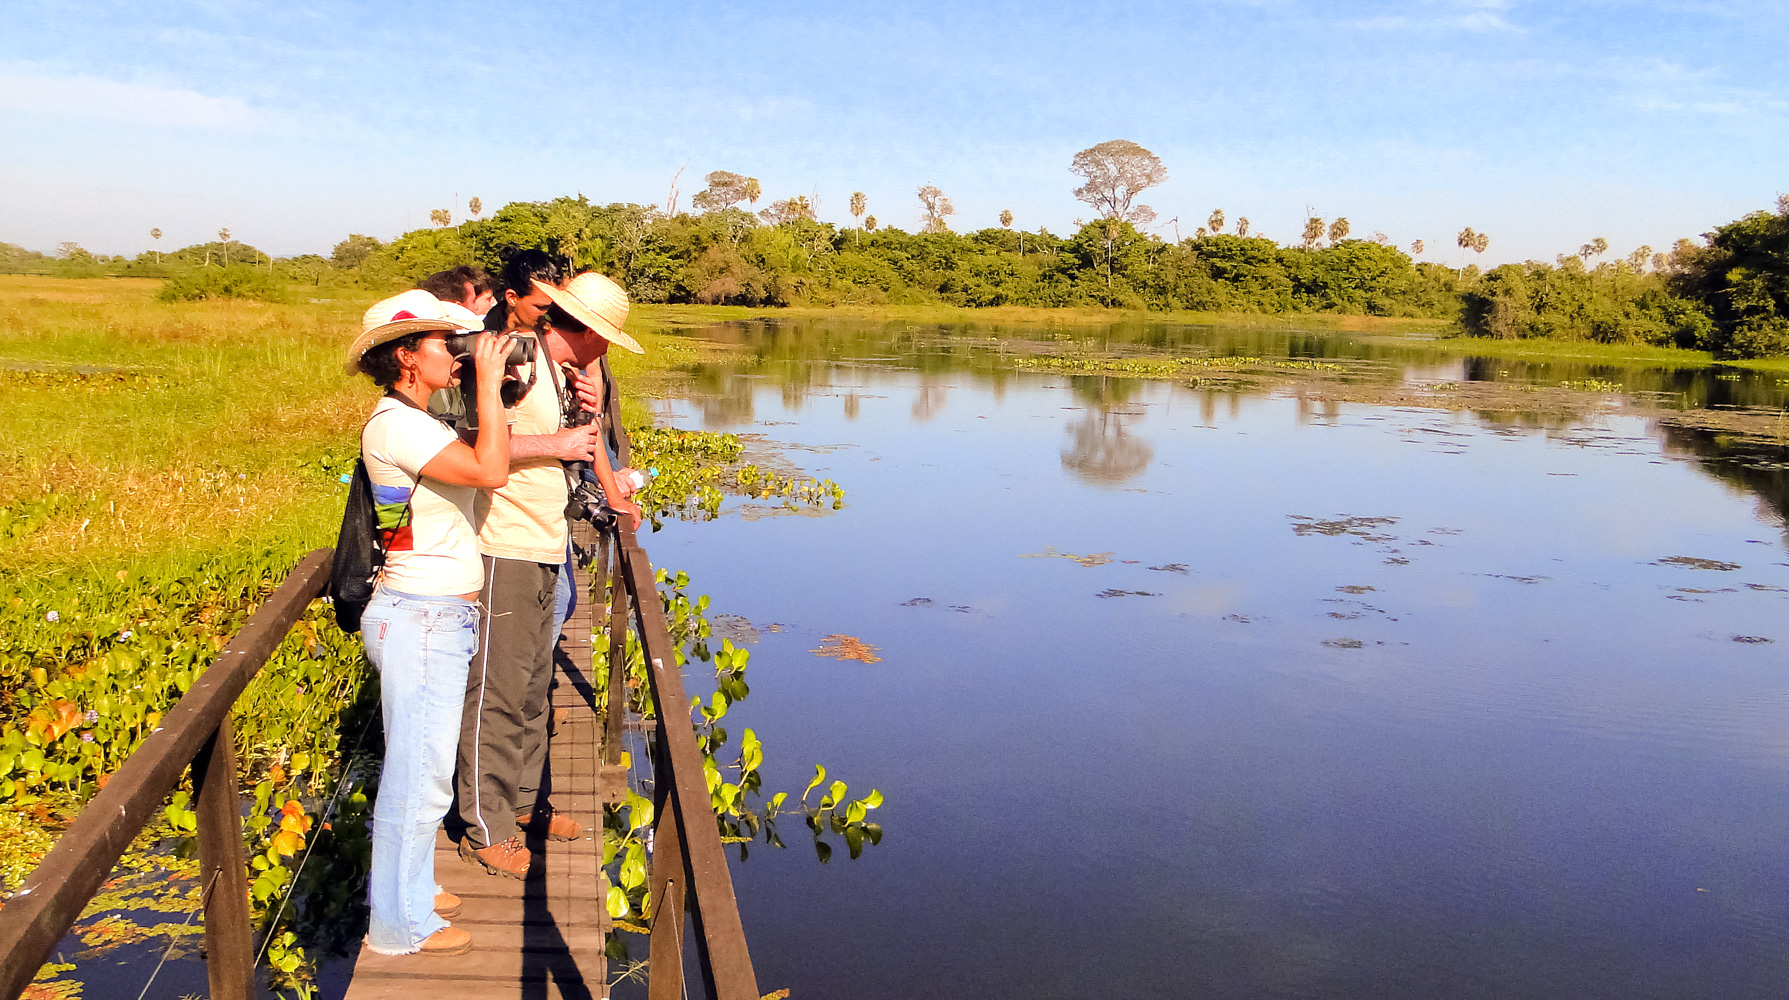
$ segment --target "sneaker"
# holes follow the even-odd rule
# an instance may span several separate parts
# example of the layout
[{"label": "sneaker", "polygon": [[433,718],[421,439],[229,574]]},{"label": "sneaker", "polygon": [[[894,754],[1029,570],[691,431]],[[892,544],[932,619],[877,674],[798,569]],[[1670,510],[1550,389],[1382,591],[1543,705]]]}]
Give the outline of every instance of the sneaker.
[{"label": "sneaker", "polygon": [[463,860],[479,864],[490,874],[507,876],[518,879],[525,879],[530,867],[530,853],[517,837],[512,837],[497,844],[482,848],[475,847],[469,839],[463,839],[459,846],[459,854]]},{"label": "sneaker", "polygon": [[450,926],[437,931],[423,942],[417,954],[445,957],[463,955],[472,949],[472,936],[466,931]]},{"label": "sneaker", "polygon": [[584,828],[569,816],[557,812],[549,807],[545,815],[545,823],[539,822],[530,812],[517,815],[517,824],[525,831],[543,836],[550,840],[564,842],[576,841],[584,835]]},{"label": "sneaker", "polygon": [[453,894],[444,891],[436,894],[434,901],[434,912],[444,918],[451,919],[461,913],[462,903],[461,898]]}]

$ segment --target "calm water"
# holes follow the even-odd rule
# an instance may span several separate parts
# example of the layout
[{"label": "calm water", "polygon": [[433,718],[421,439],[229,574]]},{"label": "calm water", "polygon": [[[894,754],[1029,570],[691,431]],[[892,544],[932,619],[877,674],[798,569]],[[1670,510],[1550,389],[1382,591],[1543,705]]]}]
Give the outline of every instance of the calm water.
[{"label": "calm water", "polygon": [[[800,997],[1779,997],[1789,979],[1789,585],[1779,468],[1736,462],[1712,441],[1615,414],[1499,423],[1469,414],[1206,392],[1165,383],[1001,371],[1001,342],[985,330],[732,326],[705,335],[747,344],[748,361],[707,368],[661,415],[679,425],[762,435],[761,447],[848,488],[848,507],[823,517],[761,516],[737,501],[713,524],[673,524],[647,542],[654,557],[756,628],[751,697],[727,721],[765,739],[767,787],[800,789],[818,762],[858,793],[882,789],[884,842],[858,859],[818,864],[799,820],[783,825],[789,851],[758,849],[734,872],[761,985]],[[1315,336],[1140,327],[1073,336],[1172,349],[1361,359],[1362,378],[1610,379],[1698,403],[1782,404],[1774,377],[1477,362]],[[876,664],[823,659],[810,652],[835,633],[879,646]],[[996,331],[1050,341],[1049,331]]]}]

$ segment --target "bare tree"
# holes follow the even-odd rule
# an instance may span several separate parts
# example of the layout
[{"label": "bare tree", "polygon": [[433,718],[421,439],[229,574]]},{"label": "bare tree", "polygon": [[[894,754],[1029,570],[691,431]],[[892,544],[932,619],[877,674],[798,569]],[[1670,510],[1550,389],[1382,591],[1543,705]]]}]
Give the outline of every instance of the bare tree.
[{"label": "bare tree", "polygon": [[224,259],[223,263],[227,268],[229,261],[229,246],[231,239],[231,235],[230,231],[227,227],[219,229],[218,236],[220,241],[223,245],[222,250]]},{"label": "bare tree", "polygon": [[1669,257],[1664,253],[1660,252],[1652,255],[1650,263],[1652,268],[1655,271],[1665,271],[1669,265]]},{"label": "bare tree", "polygon": [[[151,229],[150,234],[153,239],[159,242],[163,234],[161,228],[157,227]],[[155,252],[158,265],[162,260],[158,248]]]},{"label": "bare tree", "polygon": [[1424,240],[1415,240],[1411,246],[1412,256],[1419,256],[1424,252],[1425,248]]},{"label": "bare tree", "polygon": [[1325,231],[1325,221],[1319,217],[1311,216],[1306,221],[1302,236],[1305,249],[1311,249],[1323,238]]},{"label": "bare tree", "polygon": [[482,214],[482,202],[479,197],[475,196],[468,201],[468,209],[470,214],[476,218]]},{"label": "bare tree", "polygon": [[1138,194],[1165,181],[1167,177],[1166,168],[1154,153],[1129,140],[1112,140],[1081,151],[1073,157],[1070,172],[1085,179],[1086,183],[1074,191],[1075,197],[1089,204],[1105,218],[1112,218],[1139,224],[1147,224],[1155,219],[1155,211],[1145,205],[1132,205]]},{"label": "bare tree", "polygon": [[691,205],[701,211],[722,211],[742,201],[754,204],[761,195],[761,186],[757,179],[726,171],[714,171],[705,176],[705,189],[693,196]]},{"label": "bare tree", "polygon": [[937,186],[928,184],[920,187],[917,191],[917,195],[922,205],[922,232],[933,233],[948,232],[947,218],[956,212],[950,200]]},{"label": "bare tree", "polygon": [[863,191],[857,191],[851,195],[849,203],[849,211],[854,218],[861,218],[867,210],[867,197]]},{"label": "bare tree", "polygon": [[1208,218],[1207,223],[1208,230],[1212,233],[1221,233],[1226,223],[1226,219],[1224,211],[1220,208],[1214,210]]},{"label": "bare tree", "polygon": [[1013,213],[1008,209],[1001,212],[999,216],[999,221],[1002,227],[1010,229],[1014,219]]},{"label": "bare tree", "polygon": [[1245,216],[1238,218],[1236,225],[1236,234],[1240,237],[1247,237],[1249,232],[1250,224],[1249,219]]},{"label": "bare tree", "polygon": [[681,175],[687,167],[687,162],[674,175],[668,193],[664,210],[665,217],[672,218],[677,214],[677,206],[680,199],[680,190],[678,185]]},{"label": "bare tree", "polygon": [[1389,237],[1384,232],[1375,232],[1374,234],[1373,241],[1377,244],[1382,245],[1387,245],[1389,241]]},{"label": "bare tree", "polygon": [[451,225],[451,212],[447,209],[435,209],[430,211],[430,220],[433,225],[437,227],[446,227]]},{"label": "bare tree", "polygon": [[1598,257],[1607,252],[1608,246],[1607,240],[1601,237],[1597,237],[1590,242],[1580,247],[1577,255],[1587,264],[1592,257]]},{"label": "bare tree", "polygon": [[1340,242],[1348,236],[1351,227],[1346,217],[1337,217],[1330,226],[1328,230],[1328,239],[1332,245]]}]

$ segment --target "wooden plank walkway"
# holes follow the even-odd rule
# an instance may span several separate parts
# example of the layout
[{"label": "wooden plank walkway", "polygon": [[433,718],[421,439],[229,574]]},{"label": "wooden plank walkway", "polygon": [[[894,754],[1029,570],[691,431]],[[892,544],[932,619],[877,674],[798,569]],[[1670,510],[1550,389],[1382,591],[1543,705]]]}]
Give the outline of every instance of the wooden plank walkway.
[{"label": "wooden plank walkway", "polygon": [[[579,606],[563,628],[566,638],[558,648],[553,704],[560,717],[550,742],[549,784],[555,808],[580,822],[586,835],[574,843],[556,843],[530,837],[531,869],[526,882],[493,875],[460,859],[445,830],[437,835],[436,878],[444,889],[463,898],[463,912],[451,922],[473,934],[473,951],[451,959],[380,955],[362,947],[344,1000],[524,998],[528,1000],[594,1000],[608,996],[605,940],[611,924],[604,903],[609,883],[601,868],[601,800],[614,799],[623,775],[600,767],[602,720],[594,711],[591,636],[595,619],[589,599],[590,574],[580,570],[574,583],[581,588]],[[594,546],[594,532],[585,523],[573,533],[580,545]]]}]

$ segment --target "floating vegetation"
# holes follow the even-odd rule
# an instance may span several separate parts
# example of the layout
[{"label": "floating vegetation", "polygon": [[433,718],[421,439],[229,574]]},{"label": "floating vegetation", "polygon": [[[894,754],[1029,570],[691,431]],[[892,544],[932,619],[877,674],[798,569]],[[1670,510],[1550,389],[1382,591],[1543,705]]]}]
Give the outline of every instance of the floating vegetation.
[{"label": "floating vegetation", "polygon": [[1731,638],[1733,642],[1745,644],[1764,644],[1774,642],[1770,638],[1758,636],[1736,635]]},{"label": "floating vegetation", "polygon": [[1623,386],[1618,383],[1594,377],[1589,377],[1578,380],[1566,380],[1559,383],[1559,388],[1600,393],[1614,393],[1623,391]]},{"label": "floating vegetation", "polygon": [[1186,564],[1178,563],[1169,563],[1159,566],[1152,566],[1146,567],[1148,570],[1160,572],[1170,572],[1177,573],[1189,576],[1190,572]]},{"label": "floating vegetation", "polygon": [[880,663],[882,659],[878,654],[880,648],[856,637],[843,634],[832,634],[824,637],[822,646],[809,651],[819,656],[866,663]]},{"label": "floating vegetation", "polygon": [[1020,554],[1020,558],[1063,558],[1074,562],[1084,567],[1095,567],[1110,564],[1114,559],[1115,553],[1109,552],[1081,555],[1057,551],[1053,546],[1048,546],[1041,552]]},{"label": "floating vegetation", "polygon": [[1691,569],[1717,571],[1733,571],[1742,568],[1740,564],[1705,558],[1682,556],[1674,556],[1657,560],[1654,565],[1678,566]]},{"label": "floating vegetation", "polygon": [[1160,596],[1159,594],[1151,592],[1116,589],[1108,589],[1094,595],[1099,598],[1107,599],[1131,596],[1142,596],[1147,597]]},{"label": "floating vegetation", "polygon": [[1337,638],[1339,639],[1323,640],[1322,645],[1332,648],[1345,649],[1359,649],[1363,648],[1364,644],[1362,640],[1353,638]]},{"label": "floating vegetation", "polygon": [[1120,375],[1147,378],[1174,378],[1202,370],[1264,369],[1298,371],[1345,371],[1345,366],[1336,363],[1296,358],[1266,358],[1254,356],[1190,357],[1168,359],[1102,358],[1041,355],[1013,358],[1010,363],[1014,368],[1070,374]]},{"label": "floating vegetation", "polygon": [[1395,517],[1346,517],[1329,520],[1323,520],[1304,515],[1288,515],[1294,523],[1293,529],[1299,536],[1318,535],[1334,536],[1354,535],[1373,541],[1389,540],[1388,536],[1377,536],[1369,529],[1396,524],[1399,519]]},{"label": "floating vegetation", "polygon": [[1375,588],[1367,585],[1343,585],[1335,588],[1336,591],[1355,595],[1371,592],[1375,592]]}]

